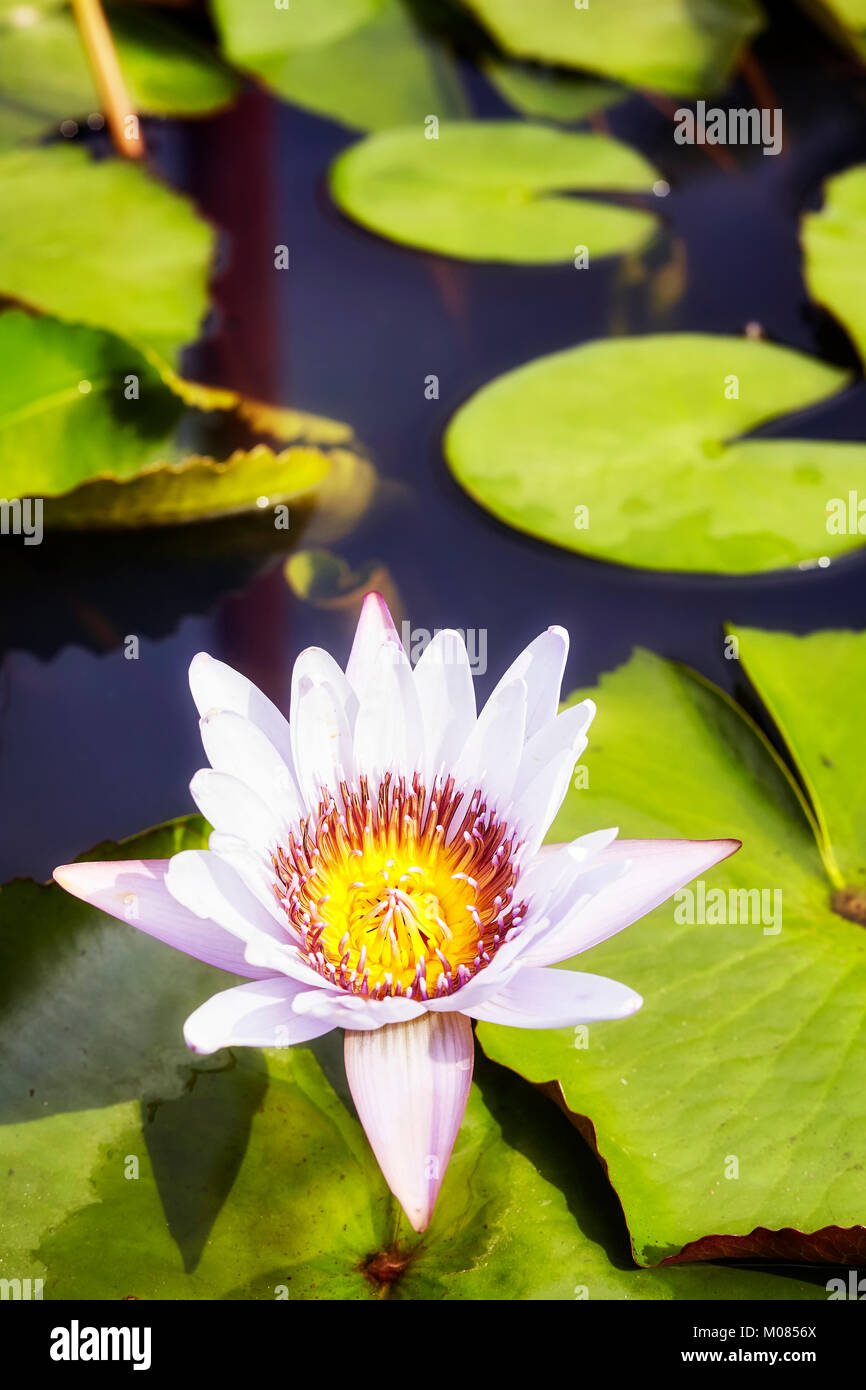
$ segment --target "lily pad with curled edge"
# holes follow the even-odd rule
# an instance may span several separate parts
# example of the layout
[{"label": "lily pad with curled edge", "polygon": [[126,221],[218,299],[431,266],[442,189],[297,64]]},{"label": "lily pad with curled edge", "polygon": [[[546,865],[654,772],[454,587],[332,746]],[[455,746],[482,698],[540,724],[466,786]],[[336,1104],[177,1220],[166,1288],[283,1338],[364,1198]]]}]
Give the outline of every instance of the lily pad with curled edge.
[{"label": "lily pad with curled edge", "polygon": [[823,206],[819,211],[805,214],[801,222],[804,279],[810,296],[828,308],[842,324],[852,339],[862,361],[866,362],[866,165],[859,165],[829,179],[825,185]]},{"label": "lily pad with curled edge", "polygon": [[214,230],[197,215],[188,200],[158,182],[139,166],[117,159],[95,160],[79,146],[46,146],[0,153],[0,184],[4,191],[4,212],[0,225],[0,295],[69,322],[108,330],[173,363],[181,346],[197,337],[207,306],[207,283],[215,240]]},{"label": "lily pad with curled edge", "polygon": [[[65,121],[85,122],[102,108],[75,19],[67,7],[52,0],[28,0],[27,4],[0,5],[0,149],[40,138]],[[109,23],[135,112],[151,115],[201,115],[225,106],[234,98],[239,80],[215,54],[178,25],[139,6],[111,6]]]},{"label": "lily pad with curled edge", "polygon": [[415,119],[421,127],[426,115],[450,116],[467,109],[452,58],[423,34],[405,0],[296,0],[280,9],[271,4],[250,4],[248,0],[213,0],[212,10],[225,55],[236,66],[251,73],[283,99],[359,130],[383,129]]},{"label": "lily pad with curled edge", "polygon": [[[0,315],[0,494],[8,500],[26,496],[43,498],[47,527],[111,529],[173,524],[266,509],[291,500],[303,510],[314,509],[320,537],[339,535],[368,507],[376,477],[348,426],[297,411],[278,408],[159,373],[130,343],[106,333],[12,311]],[[218,453],[227,440],[245,441]]]},{"label": "lily pad with curled edge", "polygon": [[[234,976],[192,960],[52,887],[19,880],[0,890],[3,1014],[0,1023],[0,1152],[4,1199],[3,1275],[44,1280],[43,1299],[456,1299],[479,1300],[717,1299],[806,1300],[825,1297],[824,1287],[794,1277],[711,1266],[650,1271],[631,1268],[615,1197],[563,1117],[521,1082],[482,1060],[431,1228],[418,1238],[399,1215],[347,1099],[340,1034],[285,1052],[238,1049],[202,1060],[185,1051],[182,1020],[205,997],[236,982]],[[206,830],[199,818],[188,818],[115,846],[101,846],[88,858],[154,858],[204,844]]]},{"label": "lily pad with curled edge", "polygon": [[[740,1256],[858,1263],[866,1259],[866,1010],[866,930],[838,912],[840,876],[828,874],[821,849],[830,838],[845,883],[852,881],[862,908],[862,819],[846,812],[847,787],[866,759],[866,736],[860,710],[866,633],[820,633],[803,639],[740,629],[739,656],[771,713],[777,713],[798,774],[820,799],[808,805],[795,778],[742,709],[698,676],[643,651],[599,682],[591,748],[548,838],[562,842],[592,828],[618,824],[623,839],[735,836],[743,842],[739,852],[639,922],[567,965],[621,979],[644,997],[643,1009],[627,1023],[534,1033],[481,1024],[477,1035],[488,1056],[553,1091],[594,1145],[622,1202],[636,1259],[642,1264]],[[836,774],[823,763],[844,748],[851,770]]]},{"label": "lily pad with curled edge", "polygon": [[577,245],[587,247],[590,258],[633,250],[643,244],[658,225],[652,213],[578,195],[591,194],[649,193],[658,176],[652,165],[632,149],[602,134],[565,132],[525,121],[442,122],[437,139],[427,139],[420,125],[371,135],[341,154],[330,168],[330,187],[337,205],[350,217],[380,235],[417,248],[471,260],[532,264],[572,263]]},{"label": "lily pad with curled edge", "polygon": [[[742,338],[673,334],[596,341],[530,362],[485,385],[459,409],[447,428],[444,445],[447,462],[458,481],[477,502],[511,526],[559,546],[603,559],[654,569],[748,574],[844,554],[862,543],[860,535],[831,523],[828,505],[854,489],[866,490],[866,444],[792,438],[798,423],[781,418],[826,399],[847,383],[846,373],[788,349]],[[771,422],[784,438],[748,437],[750,431]]]},{"label": "lily pad with curled edge", "polygon": [[764,13],[756,0],[658,0],[616,0],[615,4],[591,0],[581,7],[564,0],[465,0],[468,5],[504,49],[515,56],[585,68],[629,85],[696,97],[722,89],[742,49],[764,27]]}]

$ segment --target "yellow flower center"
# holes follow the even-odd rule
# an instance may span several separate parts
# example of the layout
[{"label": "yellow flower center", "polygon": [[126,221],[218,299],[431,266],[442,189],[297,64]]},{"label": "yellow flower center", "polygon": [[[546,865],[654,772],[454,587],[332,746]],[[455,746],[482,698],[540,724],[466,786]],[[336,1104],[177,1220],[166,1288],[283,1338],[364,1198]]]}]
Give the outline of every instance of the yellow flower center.
[{"label": "yellow flower center", "polygon": [[451,993],[486,965],[507,935],[520,924],[524,908],[515,901],[518,848],[507,825],[488,811],[481,792],[455,793],[452,781],[434,785],[429,794],[416,777],[411,787],[387,775],[373,797],[365,778],[356,792],[343,783],[337,800],[325,794],[316,813],[304,820],[288,846],[274,856],[275,890],[311,966],[328,979],[352,992],[379,999],[388,995],[423,998]]}]

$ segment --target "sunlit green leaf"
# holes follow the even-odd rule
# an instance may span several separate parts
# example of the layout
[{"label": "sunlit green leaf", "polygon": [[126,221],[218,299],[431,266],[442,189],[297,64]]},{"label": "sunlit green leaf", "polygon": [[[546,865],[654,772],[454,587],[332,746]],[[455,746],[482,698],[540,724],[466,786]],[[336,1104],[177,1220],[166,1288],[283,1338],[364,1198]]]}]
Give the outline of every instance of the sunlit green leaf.
[{"label": "sunlit green leaf", "polygon": [[866,165],[860,165],[833,177],[825,184],[823,205],[820,211],[803,215],[801,237],[804,252],[803,273],[810,296],[828,308],[845,327],[856,346],[862,360],[866,361]]},{"label": "sunlit green leaf", "polygon": [[[618,824],[623,838],[740,838],[743,848],[673,900],[569,965],[622,980],[644,996],[643,1009],[624,1023],[593,1024],[581,1040],[570,1030],[533,1033],[481,1024],[477,1033],[488,1055],[535,1082],[559,1082],[569,1110],[588,1119],[624,1209],[637,1259],[649,1265],[692,1245],[691,1255],[754,1254],[856,1262],[864,1250],[866,1099],[860,1079],[866,1064],[866,932],[831,909],[834,887],[823,866],[813,819],[769,745],[736,707],[712,687],[654,655],[639,653],[591,692],[599,705],[589,749],[549,838],[561,842],[593,828]],[[866,661],[866,635],[853,633],[796,638],[742,631],[739,653],[771,708],[781,708],[786,739],[811,778],[817,763],[844,745],[851,767],[863,767],[866,745],[856,674]],[[819,783],[843,865],[863,863],[862,818],[838,812],[849,774],[841,774],[830,791]]]},{"label": "sunlit green leaf", "polygon": [[[295,411],[276,408],[170,377],[171,387],[138,351],[114,335],[12,311],[0,315],[0,493],[6,500],[27,495],[50,499],[45,519],[49,527],[110,529],[175,524],[255,510],[268,510],[288,501],[317,509],[317,534],[322,540],[342,533],[369,505],[376,482],[372,467],[356,450],[348,426]],[[239,434],[250,439],[244,447],[222,447],[224,441]],[[276,440],[294,446],[280,449]]]},{"label": "sunlit green leaf", "polygon": [[[0,12],[0,148],[40,137],[66,119],[81,122],[102,108],[73,15],[60,3],[38,3],[16,4]],[[180,26],[138,7],[111,7],[109,18],[118,56],[135,110],[138,114],[191,115],[213,111],[233,100],[238,83],[229,70],[204,45],[190,38]]]},{"label": "sunlit green leaf", "polygon": [[405,0],[327,0],[294,0],[285,9],[268,4],[251,5],[248,0],[212,0],[213,13],[226,55],[237,66],[252,73],[285,100],[357,129],[380,129],[414,120],[421,124],[427,114],[453,115],[465,110],[462,92],[450,57],[423,37]]},{"label": "sunlit green leaf", "polygon": [[180,346],[197,337],[207,304],[207,284],[215,236],[212,228],[199,218],[186,198],[161,185],[141,167],[116,159],[96,161],[81,147],[56,146],[6,152],[0,156],[0,184],[4,192],[4,213],[0,226],[0,294],[68,321],[107,329],[173,361]]},{"label": "sunlit green leaf", "polygon": [[845,373],[785,348],[746,339],[677,333],[593,342],[522,365],[484,387],[457,412],[446,433],[445,454],[458,481],[483,506],[514,527],[571,550],[622,563],[656,569],[744,573],[812,562],[846,552],[861,544],[859,532],[837,526],[829,505],[858,488],[866,494],[866,444],[787,438],[743,437],[760,425],[819,402],[846,384]]},{"label": "sunlit green leaf", "polygon": [[523,121],[442,123],[436,139],[427,139],[421,126],[377,133],[354,145],[334,162],[330,176],[332,194],[343,211],[378,234],[423,249],[474,260],[543,264],[574,261],[577,246],[588,248],[589,258],[631,250],[645,242],[657,224],[650,212],[572,195],[583,193],[649,192],[657,174],[649,163],[628,147],[602,135],[564,132]]},{"label": "sunlit green leaf", "polygon": [[580,6],[563,0],[465,0],[505,50],[517,56],[589,69],[626,83],[689,96],[704,94],[722,88],[744,44],[754,37],[763,25],[763,14],[756,0],[619,0],[614,4],[591,0]]},{"label": "sunlit green leaf", "polygon": [[484,71],[504,99],[518,111],[533,119],[546,119],[566,123],[581,121],[597,110],[607,108],[623,100],[629,94],[626,90],[614,84],[572,74],[562,70],[492,58],[484,62]]}]

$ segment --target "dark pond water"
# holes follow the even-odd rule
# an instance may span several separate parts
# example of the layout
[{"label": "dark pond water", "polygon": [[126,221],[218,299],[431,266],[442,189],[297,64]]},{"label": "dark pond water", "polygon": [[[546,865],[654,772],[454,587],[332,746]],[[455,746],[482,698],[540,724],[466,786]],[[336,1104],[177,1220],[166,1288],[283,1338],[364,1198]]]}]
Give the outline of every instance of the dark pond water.
[{"label": "dark pond water", "polygon": [[[741,580],[650,574],[590,562],[522,537],[489,518],[455,487],[441,460],[440,433],[456,407],[475,387],[529,358],[595,337],[669,329],[737,333],[757,322],[769,338],[853,367],[852,353],[840,331],[805,299],[795,230],[801,209],[818,204],[820,184],[832,172],[866,158],[866,87],[858,70],[785,7],[785,34],[775,30],[757,46],[757,81],[769,83],[785,119],[785,151],[778,159],[740,150],[724,167],[698,149],[674,145],[670,117],[637,95],[608,115],[610,129],[653,159],[672,187],[660,206],[666,229],[645,261],[651,273],[674,262],[684,267],[680,297],[664,311],[655,308],[649,280],[627,285],[619,261],[598,262],[587,272],[468,265],[399,249],[347,223],[328,201],[323,171],[353,137],[341,128],[250,91],[235,111],[201,123],[162,123],[146,131],[157,167],[224,229],[210,331],[185,364],[198,377],[351,422],[387,483],[387,499],[337,548],[353,565],[382,560],[414,626],[486,629],[488,673],[478,679],[480,698],[519,647],[552,621],[569,627],[573,640],[566,685],[589,683],[640,644],[689,664],[731,689],[739,670],[722,656],[724,621],[795,630],[866,625],[866,555],[816,570]],[[186,689],[187,661],[201,647],[239,666],[285,705],[292,659],[303,646],[316,642],[346,656],[350,633],[346,617],[296,600],[282,576],[281,556],[247,525],[195,534],[47,542],[0,575],[2,586],[0,693],[1,880],[22,873],[47,878],[53,866],[105,838],[119,838],[191,808],[186,784],[201,760],[196,720]],[[823,437],[866,440],[866,387],[861,383],[797,427]],[[478,114],[494,117],[510,114],[481,78],[469,75]],[[761,104],[741,81],[718,105]],[[291,246],[292,270],[273,270],[276,243]],[[422,384],[430,372],[440,377],[440,399],[426,401]],[[140,636],[140,660],[124,660],[123,637]]]}]

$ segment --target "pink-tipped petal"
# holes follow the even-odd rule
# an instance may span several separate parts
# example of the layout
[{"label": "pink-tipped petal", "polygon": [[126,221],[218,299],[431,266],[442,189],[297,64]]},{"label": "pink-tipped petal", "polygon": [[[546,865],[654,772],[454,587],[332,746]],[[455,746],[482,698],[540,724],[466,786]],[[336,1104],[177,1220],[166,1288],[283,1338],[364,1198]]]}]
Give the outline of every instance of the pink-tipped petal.
[{"label": "pink-tipped petal", "polygon": [[129,923],[146,934],[195,958],[229,972],[257,980],[272,975],[274,970],[249,964],[245,959],[243,943],[214,920],[200,917],[179,904],[166,887],[166,875],[170,860],[75,863],[62,866],[54,870],[54,878],[65,890],[100,910]]},{"label": "pink-tipped petal", "polygon": [[184,1037],[188,1047],[197,1053],[210,1054],[224,1047],[239,1046],[266,1047],[283,1047],[310,1040],[331,1030],[333,1025],[328,1021],[313,1017],[296,1015],[292,1008],[293,997],[305,987],[292,980],[280,977],[260,981],[226,990],[210,998],[189,1016],[184,1026]]},{"label": "pink-tipped petal", "polygon": [[378,593],[368,593],[365,597],[346,669],[346,677],[358,696],[362,695],[365,687],[376,668],[384,642],[391,643],[405,656],[403,647],[384,598]]},{"label": "pink-tipped petal", "polygon": [[459,1013],[427,1014],[413,1021],[366,1032],[348,1031],[345,1036],[345,1058],[347,1078],[358,1113],[384,1177],[416,1232],[424,1231],[429,1224],[468,1099],[474,1061],[474,1041],[469,1021]]},{"label": "pink-tipped petal", "polygon": [[[696,876],[733,854],[741,846],[738,840],[697,841],[679,840],[617,840],[594,858],[593,865],[611,865],[627,860],[632,864],[626,875],[601,890],[590,902],[574,911],[569,911],[567,896],[561,895],[559,920],[538,936],[520,958],[525,964],[539,966],[557,963],[568,959],[608,938],[652,911]],[[581,894],[580,876],[575,878],[574,891],[576,898]]]},{"label": "pink-tipped petal", "polygon": [[641,997],[625,985],[601,976],[564,970],[524,967],[519,970],[498,993],[481,1003],[469,1006],[466,1011],[476,1019],[512,1027],[528,1029],[551,1029],[598,1021],[624,1018],[637,1011],[642,1003]]}]

